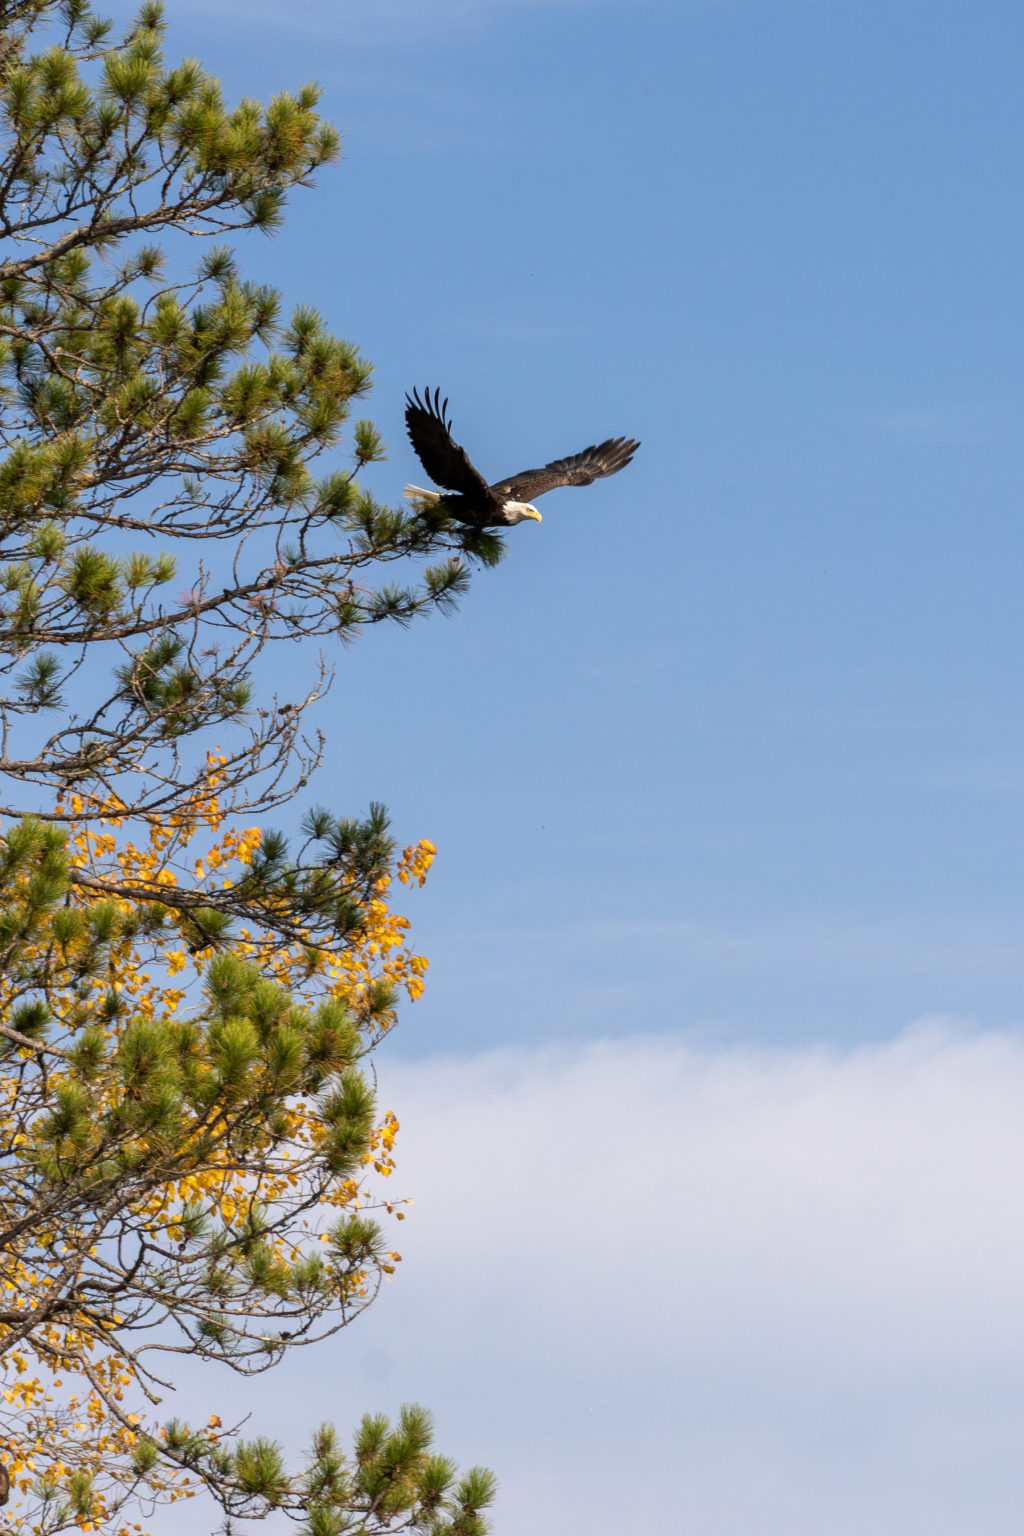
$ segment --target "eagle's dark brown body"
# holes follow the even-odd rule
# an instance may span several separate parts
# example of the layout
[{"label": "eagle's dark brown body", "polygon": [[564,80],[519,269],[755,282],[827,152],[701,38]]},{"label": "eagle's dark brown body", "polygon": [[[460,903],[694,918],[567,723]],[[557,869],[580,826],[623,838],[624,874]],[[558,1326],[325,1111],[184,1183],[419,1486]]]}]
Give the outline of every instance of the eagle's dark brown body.
[{"label": "eagle's dark brown body", "polygon": [[531,504],[532,499],[558,487],[588,485],[596,479],[618,472],[630,462],[640,442],[626,438],[613,438],[540,468],[523,471],[505,480],[488,485],[460,446],[451,437],[451,422],[446,420],[448,400],[441,401],[439,389],[432,393],[427,389],[422,400],[416,390],[406,397],[406,423],[411,443],[428,475],[445,493],[408,486],[405,493],[410,499],[442,502],[446,511],[460,521],[478,527],[507,527],[529,518],[539,521],[541,516]]}]

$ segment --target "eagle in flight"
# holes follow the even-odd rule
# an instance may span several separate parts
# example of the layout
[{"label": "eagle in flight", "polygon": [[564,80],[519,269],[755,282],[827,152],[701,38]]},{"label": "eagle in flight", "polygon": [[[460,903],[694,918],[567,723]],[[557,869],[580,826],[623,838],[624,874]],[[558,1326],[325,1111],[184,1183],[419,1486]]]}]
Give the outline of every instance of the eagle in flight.
[{"label": "eagle in flight", "polygon": [[558,487],[590,485],[595,479],[616,473],[630,462],[640,442],[627,438],[613,438],[537,469],[526,470],[489,486],[451,434],[451,423],[445,419],[449,400],[441,401],[439,388],[432,399],[428,388],[422,401],[416,390],[406,397],[405,417],[410,441],[428,476],[452,495],[407,484],[403,493],[407,499],[431,505],[443,503],[444,509],[461,522],[480,528],[513,526],[527,519],[541,521],[541,515],[531,503],[532,499]]}]

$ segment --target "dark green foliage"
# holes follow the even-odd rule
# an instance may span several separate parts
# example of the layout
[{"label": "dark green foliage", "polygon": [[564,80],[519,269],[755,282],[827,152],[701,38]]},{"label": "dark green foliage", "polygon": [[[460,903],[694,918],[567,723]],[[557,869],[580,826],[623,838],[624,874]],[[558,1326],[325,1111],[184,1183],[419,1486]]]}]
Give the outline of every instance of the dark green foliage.
[{"label": "dark green foliage", "polygon": [[[0,668],[15,671],[13,699],[0,713],[72,712],[38,751],[10,760],[12,781],[76,786],[89,806],[115,790],[138,816],[166,816],[170,782],[185,805],[206,772],[203,752],[184,753],[195,737],[231,744],[220,800],[260,807],[280,802],[309,774],[319,749],[300,733],[301,711],[324,691],[325,677],[312,676],[287,710],[253,711],[253,671],[266,644],[331,636],[349,642],[364,626],[451,608],[467,584],[466,557],[488,566],[501,557],[500,539],[437,514],[381,506],[353,477],[385,453],[373,423],[359,418],[350,427],[351,468],[314,470],[316,457],[338,445],[353,406],[368,390],[371,369],[353,345],[331,334],[318,312],[300,304],[287,314],[280,293],[242,274],[223,233],[279,224],[289,192],[337,156],[337,135],[318,117],[315,86],[232,107],[198,63],[164,61],[162,8],[148,3],[121,39],[83,3],[0,1],[6,46],[0,50],[0,211],[12,240],[0,273]],[[171,273],[158,237],[177,229],[216,238],[191,274]],[[104,692],[96,665],[88,668],[90,698],[83,709],[82,662],[108,653],[116,686]],[[178,565],[188,565],[178,597],[164,592]],[[373,578],[392,566],[396,579]]]},{"label": "dark green foliage", "polygon": [[363,1536],[390,1531],[407,1531],[420,1536],[485,1536],[489,1526],[482,1513],[495,1498],[495,1478],[484,1469],[475,1468],[459,1479],[454,1463],[432,1451],[433,1429],[429,1414],[420,1407],[406,1406],[394,1425],[383,1415],[366,1415],[357,1433],[351,1457],[344,1453],[333,1425],[323,1424],[314,1434],[307,1469],[298,1482],[287,1476],[280,1447],[258,1438],[226,1449],[179,1421],[167,1426],[168,1445],[182,1463],[201,1470],[221,1490],[222,1502],[231,1518],[258,1518],[277,1508],[296,1518],[301,1536]]},{"label": "dark green foliage", "polygon": [[33,818],[12,827],[0,846],[0,890],[5,895],[0,910],[0,968],[6,969],[13,964],[35,932],[42,917],[59,902],[68,885],[69,869],[65,841],[55,828],[45,826]]},{"label": "dark green foliage", "polygon": [[[51,1059],[29,1048],[11,1131],[21,1152],[3,1173],[4,1211],[24,1211],[38,1260],[54,1246],[65,1281],[46,1293],[16,1327],[8,1318],[3,1347],[88,1303],[88,1326],[98,1340],[141,1319],[178,1327],[206,1358],[221,1358],[240,1370],[263,1370],[280,1356],[290,1339],[332,1332],[371,1299],[389,1256],[378,1226],[365,1211],[343,1211],[311,1249],[301,1223],[349,1174],[359,1177],[372,1145],[376,1114],[374,1094],[357,1065],[367,1046],[351,1013],[338,1000],[308,1007],[251,961],[227,950],[214,956],[206,970],[205,1004],[192,1014],[130,1014],[118,989],[77,991],[76,975],[102,976],[116,953],[123,954],[129,920],[112,901],[79,911],[65,906],[71,877],[63,832],[29,820],[0,840],[0,888],[10,897],[0,908],[7,939],[4,989],[19,1000],[0,1021],[6,1056],[50,1039]],[[162,1222],[142,1223],[137,1213],[178,1178],[199,1176],[207,1166],[244,1168],[248,1181],[267,1176],[277,1193],[268,1205],[254,1197],[240,1221],[220,1207],[220,1176],[205,1197],[171,1201]],[[300,1147],[290,1109],[304,1103],[312,1116]],[[30,1213],[48,1211],[59,1197],[63,1217],[55,1225]],[[151,1256],[141,1272],[130,1256],[140,1248]],[[348,838],[365,846],[370,834],[349,828]],[[90,1226],[86,1214],[103,1209],[102,1226]],[[98,1261],[102,1286],[90,1284],[89,1273]]]},{"label": "dark green foliage", "polygon": [[[217,896],[218,907],[208,906],[209,894],[198,896],[184,890],[159,887],[159,898],[166,906],[168,920],[175,923],[192,952],[229,944],[240,924],[253,925],[270,934],[276,934],[283,945],[311,941],[323,945],[354,938],[364,928],[368,903],[392,868],[395,852],[386,810],[374,803],[365,819],[337,818],[323,808],[309,811],[302,822],[303,840],[293,854],[284,835],[269,829],[243,876]],[[383,994],[369,1002],[377,1014],[386,1011],[394,1002]]]}]

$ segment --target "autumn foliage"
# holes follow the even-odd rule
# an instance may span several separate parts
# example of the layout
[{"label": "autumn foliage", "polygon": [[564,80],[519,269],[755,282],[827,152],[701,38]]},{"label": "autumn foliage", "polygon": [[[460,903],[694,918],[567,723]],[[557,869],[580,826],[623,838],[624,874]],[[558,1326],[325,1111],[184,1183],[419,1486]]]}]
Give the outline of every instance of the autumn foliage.
[{"label": "autumn foliage", "polygon": [[[408,1412],[395,1430],[365,1424],[351,1469],[330,1430],[318,1432],[309,1469],[289,1478],[274,1445],[227,1440],[217,1419],[198,1427],[158,1421],[145,1399],[160,1393],[150,1349],[198,1355],[249,1373],[269,1370],[287,1349],[314,1343],[343,1326],[367,1306],[397,1261],[373,1216],[376,1206],[403,1217],[379,1192],[392,1170],[395,1116],[378,1114],[360,1063],[393,1020],[398,995],[420,993],[426,962],[405,947],[406,920],[390,911],[388,875],[378,879],[361,926],[341,948],[285,947],[277,934],[248,929],[219,951],[182,944],[173,909],[131,898],[131,889],[177,885],[189,863],[192,881],[227,888],[244,877],[261,845],[258,830],[226,831],[213,793],[185,816],[133,843],[116,813],[72,834],[33,819],[5,831],[0,847],[0,886],[7,896],[0,926],[3,1170],[0,1174],[4,1343],[9,1372],[0,1437],[28,1530],[52,1533],[71,1526],[129,1532],[120,1512],[146,1497],[179,1499],[204,1487],[234,1514],[288,1507],[311,1532],[331,1529],[332,1510],[384,1530],[395,1516],[437,1519],[451,1502],[453,1468],[430,1453],[425,1416]],[[393,1456],[395,1434],[420,1448],[384,1500],[369,1469]],[[423,841],[397,860],[397,880],[422,883],[435,851]],[[455,1492],[460,1519],[482,1502],[488,1483],[477,1474]],[[102,899],[70,878],[79,869],[121,892]]]}]

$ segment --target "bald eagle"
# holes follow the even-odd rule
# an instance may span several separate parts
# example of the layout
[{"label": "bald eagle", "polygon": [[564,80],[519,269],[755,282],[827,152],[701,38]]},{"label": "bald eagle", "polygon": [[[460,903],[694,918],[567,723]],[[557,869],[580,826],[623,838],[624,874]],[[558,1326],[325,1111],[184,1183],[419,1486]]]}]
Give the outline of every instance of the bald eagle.
[{"label": "bald eagle", "polygon": [[613,438],[568,457],[488,485],[461,447],[452,440],[450,422],[445,419],[449,400],[441,401],[438,388],[432,397],[428,388],[422,401],[416,390],[406,397],[405,417],[410,441],[427,474],[450,495],[408,484],[403,491],[406,498],[432,505],[443,503],[444,509],[461,522],[480,528],[513,526],[527,519],[541,521],[541,516],[530,500],[558,487],[588,485],[596,479],[616,473],[630,462],[640,442],[626,438]]}]

